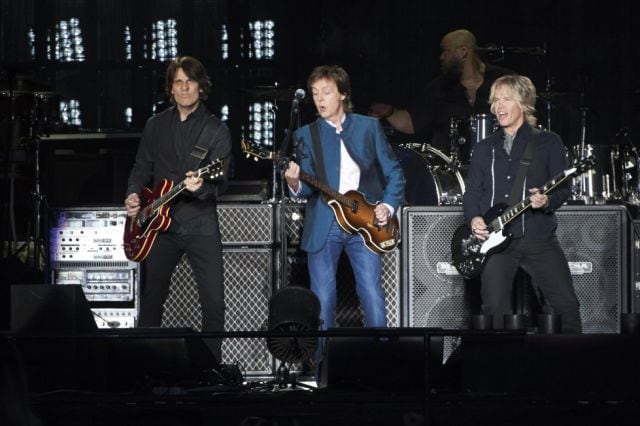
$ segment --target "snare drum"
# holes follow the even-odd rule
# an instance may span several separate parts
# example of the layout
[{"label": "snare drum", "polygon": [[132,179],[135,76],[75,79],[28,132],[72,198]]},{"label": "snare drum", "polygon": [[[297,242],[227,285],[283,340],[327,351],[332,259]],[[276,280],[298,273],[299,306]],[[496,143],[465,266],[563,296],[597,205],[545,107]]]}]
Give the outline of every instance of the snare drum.
[{"label": "snare drum", "polygon": [[395,150],[400,163],[403,168],[406,182],[405,189],[405,199],[408,205],[424,205],[428,206],[449,205],[461,205],[465,188],[462,176],[453,166],[452,160],[443,153],[427,144],[420,144],[411,143],[401,145]]},{"label": "snare drum", "polygon": [[498,130],[498,124],[495,116],[491,114],[475,114],[468,117],[451,119],[450,128],[452,140],[453,156],[457,155],[457,159],[463,164],[469,164],[473,150],[476,144]]}]

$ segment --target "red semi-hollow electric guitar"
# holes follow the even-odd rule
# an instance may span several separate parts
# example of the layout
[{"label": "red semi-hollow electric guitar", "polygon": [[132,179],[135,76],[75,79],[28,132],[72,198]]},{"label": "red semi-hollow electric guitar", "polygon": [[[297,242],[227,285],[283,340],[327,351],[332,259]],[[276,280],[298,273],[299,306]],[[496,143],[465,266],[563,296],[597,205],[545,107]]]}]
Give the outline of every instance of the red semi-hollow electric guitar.
[{"label": "red semi-hollow electric guitar", "polygon": [[[134,217],[126,217],[124,236],[124,249],[126,257],[130,260],[140,262],[146,258],[158,234],[167,230],[172,222],[169,216],[170,202],[186,188],[185,180],[176,185],[168,179],[162,179],[153,191],[148,188],[144,188],[140,212]],[[221,177],[224,172],[223,160],[214,160],[210,164],[195,171],[195,176],[204,177],[215,180]]]}]

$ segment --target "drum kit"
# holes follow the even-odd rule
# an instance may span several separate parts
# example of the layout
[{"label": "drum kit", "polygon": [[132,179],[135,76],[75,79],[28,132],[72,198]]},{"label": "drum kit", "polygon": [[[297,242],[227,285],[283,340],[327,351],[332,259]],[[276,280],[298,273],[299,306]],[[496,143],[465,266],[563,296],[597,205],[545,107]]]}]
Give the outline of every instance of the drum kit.
[{"label": "drum kit", "polygon": [[403,168],[406,180],[405,191],[405,200],[408,205],[443,206],[453,206],[462,204],[465,187],[464,181],[473,150],[478,142],[484,139],[497,130],[497,121],[494,115],[488,114],[476,114],[466,117],[454,117],[450,119],[449,137],[451,144],[451,150],[449,154],[445,153],[426,143],[406,143],[398,145],[395,149],[397,157]]},{"label": "drum kit", "polygon": [[614,139],[615,144],[605,145],[586,144],[583,139],[581,144],[571,147],[567,153],[570,163],[590,157],[594,159],[595,167],[591,170],[577,178],[573,179],[571,201],[586,204],[619,204],[626,203],[636,205],[640,204],[640,182],[638,172],[638,165],[640,165],[640,155],[628,134],[628,130],[623,128],[618,133]]},{"label": "drum kit", "polygon": [[[406,182],[405,191],[405,200],[408,205],[443,206],[462,205],[466,174],[473,150],[476,144],[497,130],[498,126],[494,115],[486,114],[476,114],[471,116],[451,118],[449,135],[451,143],[451,152],[447,154],[426,143],[402,143],[395,148],[396,154],[404,170]],[[636,149],[627,129],[623,128],[614,136],[613,144],[607,145],[589,144],[585,143],[586,124],[583,112],[581,143],[567,148],[567,158],[570,165],[590,157],[594,159],[595,167],[586,173],[573,179],[569,202],[573,204],[640,204],[640,152]]]}]

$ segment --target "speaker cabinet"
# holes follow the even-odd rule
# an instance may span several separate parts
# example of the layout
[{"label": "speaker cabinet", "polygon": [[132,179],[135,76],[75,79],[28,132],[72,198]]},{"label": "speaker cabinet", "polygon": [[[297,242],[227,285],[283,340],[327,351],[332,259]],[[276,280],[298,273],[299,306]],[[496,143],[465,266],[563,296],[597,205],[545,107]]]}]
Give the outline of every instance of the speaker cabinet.
[{"label": "speaker cabinet", "polygon": [[[412,327],[467,328],[471,314],[480,311],[479,280],[464,281],[451,264],[450,241],[454,231],[463,221],[461,207],[410,207],[403,211],[403,269],[402,316],[405,324]],[[581,305],[580,311],[585,333],[615,333],[619,331],[619,319],[626,302],[628,281],[627,260],[627,244],[628,228],[626,210],[621,206],[565,206],[557,211],[558,223],[557,236],[568,260],[576,292]],[[526,313],[532,311],[530,299],[521,309]]]},{"label": "speaker cabinet", "polygon": [[69,285],[61,286],[45,284],[21,284],[11,286],[11,328],[14,333],[70,333],[95,331],[97,327],[88,303],[80,285]]},{"label": "speaker cabinet", "polygon": [[[223,253],[225,297],[225,331],[256,331],[262,329],[268,317],[268,301],[272,292],[272,250],[265,248],[224,248]],[[202,313],[198,297],[197,287],[188,259],[184,256],[175,270],[171,280],[170,292],[164,306],[162,326],[176,328],[189,327],[195,330],[201,330]],[[225,338],[222,347],[222,363],[236,363],[249,374],[267,374],[272,372],[272,359],[268,352],[263,339],[239,338]]]},{"label": "speaker cabinet", "polygon": [[584,333],[616,333],[620,331],[620,314],[625,312],[629,293],[628,248],[629,223],[625,206],[564,206],[557,212],[558,220],[557,234],[570,266],[575,290],[581,305],[580,310]]},{"label": "speaker cabinet", "polygon": [[221,237],[223,246],[230,246],[267,245],[273,243],[273,206],[270,204],[234,204],[220,203],[217,207]]}]

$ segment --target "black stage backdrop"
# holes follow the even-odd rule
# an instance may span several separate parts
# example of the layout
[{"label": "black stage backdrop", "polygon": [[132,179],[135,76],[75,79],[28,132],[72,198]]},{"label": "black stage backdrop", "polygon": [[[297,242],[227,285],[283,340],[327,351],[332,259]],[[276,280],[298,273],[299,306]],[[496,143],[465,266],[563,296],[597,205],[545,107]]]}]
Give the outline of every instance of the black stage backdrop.
[{"label": "black stage backdrop", "polygon": [[[83,130],[140,130],[152,112],[152,106],[164,100],[161,86],[165,62],[150,58],[153,22],[176,19],[178,54],[193,54],[205,63],[213,80],[214,91],[207,103],[217,115],[223,105],[229,105],[229,125],[236,141],[249,134],[247,121],[249,101],[275,100],[278,117],[272,139],[278,146],[288,125],[291,100],[296,88],[306,88],[306,77],[316,64],[340,64],[350,72],[356,112],[365,113],[372,102],[385,101],[402,107],[411,102],[425,82],[439,74],[439,43],[441,36],[452,29],[467,28],[475,33],[481,46],[494,45],[505,49],[488,54],[486,59],[531,77],[539,91],[550,91],[551,129],[559,133],[569,148],[581,142],[581,112],[586,111],[586,144],[623,143],[614,138],[622,127],[630,128],[630,137],[637,142],[639,132],[640,88],[638,33],[639,7],[635,2],[537,1],[514,0],[503,6],[489,1],[368,1],[328,0],[318,3],[289,0],[217,0],[139,0],[0,0],[0,62],[2,66],[1,89],[29,88],[31,79],[43,84],[35,88],[57,92],[63,100],[80,100]],[[79,18],[85,58],[82,62],[51,60],[57,22]],[[274,60],[257,59],[248,55],[252,46],[249,21],[274,21]],[[267,163],[256,164],[245,161],[236,143],[233,179],[269,179],[271,168]],[[548,103],[541,99],[538,116],[543,124],[548,124]],[[313,106],[307,102],[300,117],[303,123],[314,118]],[[131,60],[125,60],[125,26],[129,28]],[[125,107],[132,107],[131,124],[125,122]],[[391,134],[392,141],[411,139]],[[278,85],[276,91],[255,88]],[[10,134],[3,130],[5,148]],[[129,146],[135,150],[135,140]]]}]

